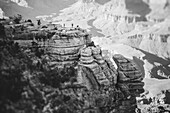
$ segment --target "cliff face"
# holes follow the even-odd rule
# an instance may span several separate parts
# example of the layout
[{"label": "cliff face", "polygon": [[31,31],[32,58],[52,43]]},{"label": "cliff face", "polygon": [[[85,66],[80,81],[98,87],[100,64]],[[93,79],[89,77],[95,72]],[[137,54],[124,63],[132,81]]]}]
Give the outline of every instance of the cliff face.
[{"label": "cliff face", "polygon": [[[123,43],[134,47],[137,48],[141,49],[150,53],[155,54],[160,57],[167,59],[169,59],[170,57],[170,52],[168,48],[170,47],[170,42],[169,44],[170,36],[170,23],[169,25],[170,20],[168,19],[167,18],[164,22],[158,23],[143,23],[143,25],[141,24],[143,26],[142,29],[136,27],[136,29],[131,32],[128,33],[122,36],[121,43]],[[146,25],[147,25],[147,27],[143,27]]]},{"label": "cliff face", "polygon": [[128,32],[134,29],[134,23],[139,20],[137,18],[141,17],[136,13],[130,11],[132,10],[126,8],[127,7],[126,0],[119,0],[121,1],[116,0],[112,0],[101,6],[99,12],[101,12],[101,14],[96,17],[96,19],[93,24],[94,24],[95,27],[102,30],[103,34],[107,35],[111,35],[112,36],[118,34],[123,34]]},{"label": "cliff face", "polygon": [[168,17],[170,13],[169,14],[170,10],[170,1],[168,0],[163,0],[159,1],[155,0],[150,0],[146,2],[149,4],[149,5],[151,9],[152,10],[150,14],[147,15],[148,20],[152,20],[151,21],[154,19],[164,19]]},{"label": "cliff face", "polygon": [[154,23],[150,22],[138,23],[139,26],[143,25],[142,29],[137,28],[131,32],[126,34],[122,36],[120,43],[123,43],[132,47],[136,48],[136,49],[141,51],[144,55],[141,60],[143,60],[145,65],[144,65],[146,76],[147,74],[146,78],[159,78],[157,79],[165,78],[163,79],[168,78],[169,74],[170,74],[168,65],[169,65],[170,52],[169,47],[170,49],[170,45],[169,40],[170,40],[169,19],[166,19],[165,21],[157,23],[156,22]]},{"label": "cliff face", "polygon": [[77,62],[79,58],[79,50],[84,46],[90,42],[90,36],[86,31],[74,28],[69,29],[71,30],[66,31],[65,32],[63,28],[63,32],[59,32],[54,35],[53,35],[52,39],[47,45],[47,49],[48,49],[46,53],[51,55],[50,56],[49,59],[51,59],[49,64],[51,67],[51,69],[55,69],[55,68],[59,67],[63,68],[69,66],[73,66],[77,65]]},{"label": "cliff face", "polygon": [[85,19],[94,18],[97,14],[98,12],[97,11],[100,5],[93,0],[80,0],[78,1],[69,7],[62,10],[61,11],[59,18],[58,16],[59,20],[62,19],[63,21],[67,21],[76,20]]},{"label": "cliff face", "polygon": [[[78,65],[78,82],[81,84],[86,86],[89,90],[94,91],[92,90],[97,90],[101,91],[103,87],[104,88],[108,90],[108,95],[110,95],[111,101],[112,105],[108,104],[109,107],[114,106],[114,108],[112,111],[113,113],[120,112],[125,112],[130,113],[135,111],[136,107],[136,103],[135,99],[137,95],[138,97],[140,93],[143,93],[144,89],[143,90],[144,83],[140,81],[142,81],[144,77],[143,73],[142,73],[138,67],[134,62],[129,60],[125,58],[121,55],[116,55],[112,58],[116,63],[118,67],[117,71],[112,62],[106,57],[102,57],[102,53],[99,47],[95,47],[93,46],[91,47],[83,48],[81,51],[80,55],[81,55],[79,64]],[[114,95],[118,95],[118,97],[115,96],[111,94],[114,89]],[[116,103],[113,102],[117,99]],[[117,87],[114,86],[116,85]],[[111,90],[108,89],[110,88]]]},{"label": "cliff face", "polygon": [[49,15],[53,13],[59,13],[59,10],[64,9],[66,7],[67,7],[72,4],[75,3],[76,0],[64,1],[66,0],[50,0],[50,3],[49,0],[0,0],[0,9],[1,7],[5,14],[5,15],[9,17],[9,16],[19,14],[21,14],[23,17],[33,19],[35,20],[35,17],[41,15]]},{"label": "cliff face", "polygon": [[[52,21],[54,21],[64,23],[70,22],[77,23],[81,23],[84,27],[86,23],[90,22],[91,19],[94,19],[92,23],[92,25],[88,24],[94,28],[92,29],[96,29],[96,28],[101,30],[103,34],[108,35],[110,35],[121,34],[132,30],[134,27],[133,23],[136,21],[136,17],[138,17],[138,15],[133,14],[129,14],[129,12],[126,8],[125,0],[112,0],[102,5],[98,4],[97,1],[85,1],[79,0],[74,4],[69,7],[62,10],[59,16],[52,19]],[[84,21],[83,22],[83,23],[80,22]]]},{"label": "cliff face", "polygon": [[[111,61],[102,57],[100,47],[93,47],[94,46],[90,47],[84,48],[79,52],[81,52],[80,55],[81,55],[79,64],[78,65],[78,72],[79,70],[78,76],[79,76],[83,79],[79,79],[79,81],[80,83],[85,85],[88,86],[88,89],[99,89],[102,85],[107,86],[112,84],[117,84],[117,73],[115,68]],[[86,83],[84,80],[88,80],[89,82]],[[85,71],[89,70],[89,73],[86,73]]]},{"label": "cliff face", "polygon": [[[61,83],[61,88],[64,88],[64,92],[71,89],[78,85],[81,91],[74,90],[79,97],[76,96],[75,98],[84,102],[83,107],[79,108],[81,110],[95,111],[97,112],[99,111],[104,113],[108,111],[115,113],[120,112],[124,112],[131,113],[135,111],[136,107],[136,96],[143,92],[143,83],[140,81],[143,79],[143,75],[134,63],[120,55],[115,56],[112,60],[117,64],[118,68],[119,69],[115,69],[115,67],[110,59],[110,57],[106,55],[104,56],[99,46],[95,46],[91,41],[90,35],[84,30],[78,27],[75,28],[57,27],[57,30],[51,29],[49,28],[51,32],[55,32],[53,36],[47,37],[46,33],[39,32],[42,34],[40,35],[34,35],[33,41],[28,40],[24,39],[18,40],[20,46],[22,41],[26,40],[27,43],[32,42],[32,46],[26,47],[22,47],[29,52],[35,52],[38,58],[33,58],[33,64],[39,68],[48,70],[50,72],[60,72],[58,73],[53,73],[55,77],[67,78],[67,81],[62,81],[65,83]],[[88,98],[80,96],[84,94],[83,90],[86,89],[86,93],[89,93]],[[38,28],[37,31],[31,31],[37,33],[39,30]],[[16,42],[17,37],[13,37]],[[41,66],[41,63],[43,63],[46,65]],[[98,96],[95,96],[96,92]],[[22,30],[21,34],[24,33]],[[100,100],[97,98],[100,97]],[[48,29],[44,29],[45,31]]]}]

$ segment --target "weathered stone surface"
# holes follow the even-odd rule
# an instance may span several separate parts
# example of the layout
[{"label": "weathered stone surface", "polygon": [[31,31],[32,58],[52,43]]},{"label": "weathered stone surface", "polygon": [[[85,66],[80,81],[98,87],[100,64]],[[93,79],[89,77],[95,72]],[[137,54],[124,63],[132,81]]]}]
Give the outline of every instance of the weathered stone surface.
[{"label": "weathered stone surface", "polygon": [[[51,59],[52,59],[60,64],[61,64],[62,61],[62,64],[67,65],[68,60],[69,61],[72,62],[76,62],[80,60],[81,62],[85,63],[89,63],[93,62],[93,58],[91,56],[92,53],[90,49],[83,49],[83,48],[87,43],[89,40],[89,38],[86,32],[84,31],[79,30],[71,28],[69,29],[64,28],[66,29],[63,29],[56,31],[55,35],[51,38],[47,46],[47,50],[46,53],[50,55]],[[82,56],[79,60],[79,58],[81,53]],[[80,54],[80,49],[82,49],[82,50]],[[83,57],[84,56],[86,57]]]},{"label": "weathered stone surface", "polygon": [[55,46],[51,46],[50,48],[49,46],[47,53],[57,55],[70,55],[78,53],[81,46],[75,47],[61,48],[56,48]]},{"label": "weathered stone surface", "polygon": [[66,37],[61,37],[57,35],[54,37],[53,38],[53,39],[55,43],[52,43],[57,47],[62,47],[60,48],[69,47],[80,46],[85,44],[85,42],[84,37],[70,37],[72,38],[65,36]]},{"label": "weathered stone surface", "polygon": [[115,54],[117,55],[114,55],[114,59],[117,59],[114,61],[118,64],[123,63],[128,63],[128,60],[123,57],[123,56],[119,54]]},{"label": "weathered stone surface", "polygon": [[[90,45],[91,41],[90,37],[85,31],[72,28],[62,28],[55,31],[50,31],[56,33],[53,37],[49,39],[44,42],[43,40],[39,40],[38,44],[38,48],[44,48],[46,56],[48,56],[47,61],[48,67],[52,70],[62,70],[63,68],[67,70],[67,67],[71,67],[75,69],[74,72],[74,77],[77,77],[77,81],[76,83],[82,86],[87,88],[89,98],[84,100],[85,105],[83,109],[90,109],[85,111],[89,112],[93,110],[98,113],[99,108],[102,109],[108,109],[112,109],[114,113],[134,113],[136,106],[136,96],[143,92],[143,87],[144,83],[140,81],[142,81],[143,77],[141,71],[139,70],[134,62],[130,60],[125,58],[121,55],[115,55],[113,58],[118,67],[117,71],[110,59],[102,56],[102,52],[100,47],[92,44]],[[90,93],[94,93],[94,91],[99,91],[99,97],[95,95],[95,98],[99,98],[99,101],[94,101],[89,95],[91,95]],[[79,93],[83,95],[81,91]],[[45,36],[46,34],[41,33]],[[82,97],[77,97],[80,98]]]},{"label": "weathered stone surface", "polygon": [[[99,47],[88,47],[84,49],[81,49],[83,50],[79,53],[81,53],[81,57],[80,59],[84,58],[85,56],[88,59],[89,58],[93,59],[93,62],[90,62],[86,60],[87,61],[82,62],[82,60],[80,60],[80,64],[77,66],[87,68],[90,70],[91,70],[91,76],[93,76],[96,80],[97,83],[101,85],[105,85],[108,86],[109,84],[116,83],[117,79],[117,75],[113,72],[114,69],[115,68],[111,69],[112,66],[109,67],[107,63],[101,55],[101,51]],[[80,75],[83,76],[84,76],[84,74]],[[88,88],[91,89],[91,88],[92,87]],[[81,72],[84,73],[86,72]]]},{"label": "weathered stone surface", "polygon": [[72,55],[62,55],[64,56],[58,55],[54,55],[56,56],[52,55],[55,57],[52,57],[52,60],[59,61],[75,61],[79,59],[79,55],[78,54],[74,54]]},{"label": "weathered stone surface", "polygon": [[142,73],[138,68],[137,66],[133,61],[126,58],[121,55],[118,54],[113,56],[113,59],[116,63],[118,67],[118,71],[117,69],[118,75],[118,79],[117,84],[123,93],[126,101],[124,101],[122,102],[122,106],[119,108],[122,113],[133,113],[135,111],[136,107],[136,101],[133,100],[136,100],[135,97],[144,92],[143,85],[144,87],[144,83],[142,82],[143,78],[143,74]]},{"label": "weathered stone surface", "polygon": [[138,69],[136,64],[130,60],[127,59],[120,55],[115,55],[114,57],[113,55],[113,60],[117,63],[118,67],[119,81],[128,81],[130,80],[131,82],[136,81],[140,81],[138,82],[142,81],[143,77],[143,76],[142,72]]},{"label": "weathered stone surface", "polygon": [[92,47],[92,52],[94,56],[97,55],[101,54],[101,48],[98,46],[94,47]]},{"label": "weathered stone surface", "polygon": [[92,52],[91,48],[82,48],[80,52],[81,56],[83,57],[87,57],[92,56]]}]

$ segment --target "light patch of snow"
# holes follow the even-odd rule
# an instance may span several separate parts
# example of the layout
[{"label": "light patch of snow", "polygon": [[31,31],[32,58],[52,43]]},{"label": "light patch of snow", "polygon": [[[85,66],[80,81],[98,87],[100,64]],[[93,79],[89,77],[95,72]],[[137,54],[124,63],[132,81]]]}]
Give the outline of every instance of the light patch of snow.
[{"label": "light patch of snow", "polygon": [[4,13],[2,9],[0,7],[0,18],[3,18],[4,17]]},{"label": "light patch of snow", "polygon": [[169,86],[170,82],[170,79],[166,80],[168,79],[160,80],[152,78],[146,78],[143,80],[145,84],[144,89],[148,90],[149,91],[149,95],[148,93],[147,97],[154,97],[155,96],[163,90],[170,89],[170,84]]},{"label": "light patch of snow", "polygon": [[25,0],[11,0],[11,1],[16,3],[20,6],[30,8],[28,5],[27,1]]}]

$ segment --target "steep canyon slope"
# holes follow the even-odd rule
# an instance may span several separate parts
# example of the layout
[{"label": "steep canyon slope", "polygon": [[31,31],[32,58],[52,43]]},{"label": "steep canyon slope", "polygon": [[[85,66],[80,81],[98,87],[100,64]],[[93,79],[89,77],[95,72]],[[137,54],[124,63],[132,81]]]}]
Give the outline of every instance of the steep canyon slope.
[{"label": "steep canyon slope", "polygon": [[[166,85],[170,82],[168,80],[157,80],[163,77],[158,76],[160,75],[165,75],[169,76],[170,74],[169,69],[170,71],[170,49],[169,51],[170,45],[170,21],[168,16],[170,15],[170,4],[169,0],[109,0],[102,2],[105,0],[49,0],[30,0],[26,0],[26,2],[20,2],[17,0],[9,0],[5,2],[2,0],[0,0],[0,6],[5,13],[6,16],[10,16],[18,13],[22,14],[26,18],[33,18],[37,17],[49,22],[60,24],[71,27],[72,22],[76,26],[78,25],[83,28],[88,29],[92,34],[94,43],[100,45],[103,50],[108,50],[111,54],[111,58],[115,53],[119,53],[131,59],[135,57],[138,58],[137,62],[144,68],[145,74],[145,85],[148,90],[151,90],[153,95],[157,90],[161,89],[153,87],[161,87],[162,85]],[[149,82],[155,83],[159,82],[159,84],[152,86]],[[161,74],[157,72],[161,71]],[[167,77],[162,78],[164,79]]]},{"label": "steep canyon slope", "polygon": [[[83,5],[86,10],[81,10],[81,12],[77,12],[79,10],[79,6],[75,4],[84,4],[85,2],[79,1],[71,6],[69,8],[62,10],[60,15],[53,20],[57,23],[68,23],[68,27],[70,23],[78,24],[87,28],[91,29],[98,29],[98,32],[103,34],[105,38],[97,36],[92,39],[97,44],[98,44],[104,49],[109,50],[113,54],[118,53],[122,54],[127,57],[133,59],[134,55],[139,59],[139,63],[141,60],[141,64],[145,71],[146,85],[147,86],[150,84],[149,81],[158,82],[157,79],[164,79],[170,75],[169,68],[170,61],[169,60],[170,56],[170,52],[169,50],[170,46],[169,42],[170,36],[168,11],[169,11],[169,1],[160,1],[156,0],[150,1],[142,1],[138,0],[134,2],[133,0],[111,0],[103,5],[97,4],[96,5],[95,1],[85,3],[89,6]],[[151,86],[147,88],[149,91],[152,87],[151,95],[154,95],[154,92],[160,92],[157,90],[162,90]],[[92,26],[89,26],[88,21],[92,21],[90,20],[93,19]],[[166,82],[159,80],[160,86]],[[77,13],[70,13],[73,12],[73,8]],[[83,13],[84,14],[89,16],[84,17]],[[62,19],[62,15],[66,16]],[[153,13],[158,12],[158,15]],[[92,6],[94,8],[88,8]],[[74,14],[75,18],[72,18]],[[75,5],[77,6],[77,10],[76,9]],[[160,16],[163,14],[164,16]],[[169,83],[167,79],[167,83]]]}]

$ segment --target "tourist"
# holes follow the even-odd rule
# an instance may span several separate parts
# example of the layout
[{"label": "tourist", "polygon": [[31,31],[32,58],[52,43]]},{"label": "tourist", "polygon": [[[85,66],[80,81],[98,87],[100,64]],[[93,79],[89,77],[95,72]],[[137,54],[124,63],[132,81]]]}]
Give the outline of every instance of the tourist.
[{"label": "tourist", "polygon": [[78,24],[76,29],[79,30],[80,30],[80,28]]},{"label": "tourist", "polygon": [[41,24],[40,18],[38,21],[37,19],[37,25],[40,26]]}]

